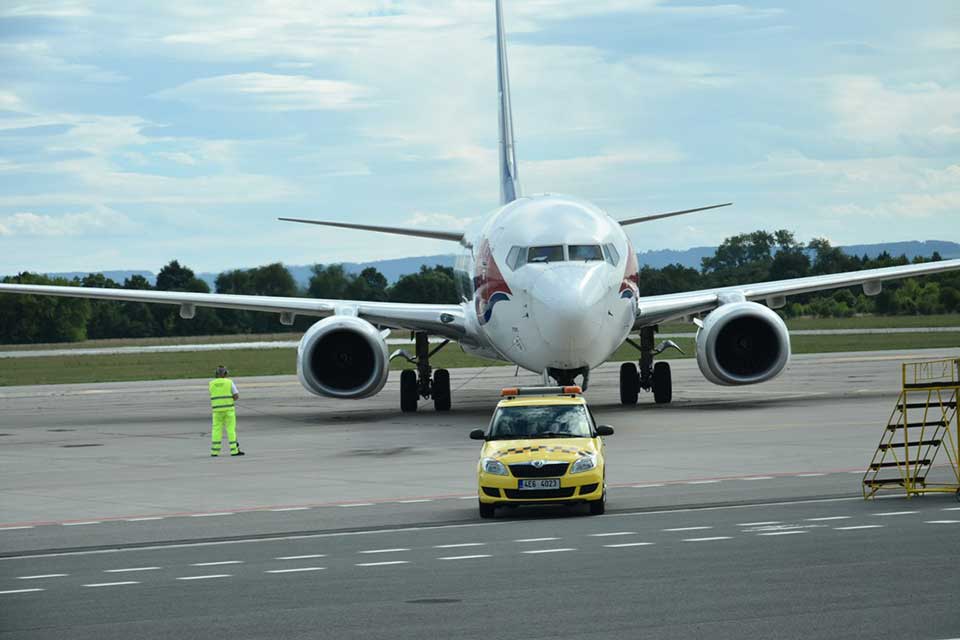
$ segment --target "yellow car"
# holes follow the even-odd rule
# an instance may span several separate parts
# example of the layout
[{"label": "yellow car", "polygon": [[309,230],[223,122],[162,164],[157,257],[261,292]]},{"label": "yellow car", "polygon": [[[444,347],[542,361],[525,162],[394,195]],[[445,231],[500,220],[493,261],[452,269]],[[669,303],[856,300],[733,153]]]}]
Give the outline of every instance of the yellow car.
[{"label": "yellow car", "polygon": [[563,387],[505,388],[487,431],[478,428],[469,434],[472,439],[485,441],[478,466],[478,492],[480,517],[493,518],[497,506],[532,504],[563,504],[588,503],[591,514],[600,515],[605,511],[606,493],[603,436],[613,435],[612,426],[596,425],[578,386]]}]

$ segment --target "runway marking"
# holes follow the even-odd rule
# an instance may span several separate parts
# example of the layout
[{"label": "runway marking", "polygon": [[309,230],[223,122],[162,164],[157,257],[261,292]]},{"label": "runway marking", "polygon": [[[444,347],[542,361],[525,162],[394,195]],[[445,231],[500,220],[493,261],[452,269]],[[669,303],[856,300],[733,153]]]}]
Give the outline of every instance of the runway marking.
[{"label": "runway marking", "polygon": [[432,499],[410,499],[404,500],[395,501],[399,504],[404,504],[425,503],[432,502]]},{"label": "runway marking", "polygon": [[722,482],[718,479],[709,479],[711,480],[706,480],[686,481],[685,484],[691,485],[712,484]]},{"label": "runway marking", "polygon": [[37,592],[41,592],[46,590],[42,588],[27,588],[29,589],[24,589],[10,590],[0,591],[0,595],[15,594]]},{"label": "runway marking", "polygon": [[126,568],[116,569],[104,570],[105,573],[122,573],[135,572],[146,571],[159,570],[163,567],[155,566],[150,566],[148,567],[140,567]]},{"label": "runway marking", "polygon": [[308,555],[284,556],[274,558],[277,560],[285,560],[283,561],[291,560],[310,559],[327,557],[325,554],[306,554]]},{"label": "runway marking", "polygon": [[758,533],[757,536],[779,536],[783,535],[804,534],[809,532],[806,530],[788,530],[786,531],[779,531]]},{"label": "runway marking", "polygon": [[764,480],[771,480],[775,478],[772,476],[753,476],[749,477],[743,477],[738,479],[745,481]]},{"label": "runway marking", "polygon": [[630,547],[647,546],[655,544],[651,542],[633,542],[629,543],[609,544],[603,546],[606,548],[623,548]]},{"label": "runway marking", "polygon": [[350,507],[357,507],[374,506],[374,503],[368,502],[363,502],[359,503],[348,503],[336,505],[336,506],[349,508]]},{"label": "runway marking", "polygon": [[101,524],[103,521],[82,521],[78,522],[65,522],[61,524],[64,526],[77,526],[92,525]]},{"label": "runway marking", "polygon": [[230,574],[212,574],[208,575],[192,576],[176,577],[177,580],[187,581],[204,580],[209,579],[228,578],[233,576]]},{"label": "runway marking", "polygon": [[946,511],[960,511],[960,507],[951,507],[947,508],[944,508],[941,510]]},{"label": "runway marking", "polygon": [[477,498],[477,496],[471,495],[469,496],[460,496],[455,499],[462,500],[472,500]]},{"label": "runway marking", "polygon": [[533,538],[517,539],[513,541],[516,543],[522,543],[541,542],[561,540],[559,537],[542,537],[540,538]]},{"label": "runway marking", "polygon": [[885,512],[871,514],[874,516],[881,517],[887,516],[910,515],[920,513],[917,511],[899,511],[895,512]]},{"label": "runway marking", "polygon": [[860,525],[844,527],[835,527],[834,530],[841,531],[845,531],[866,529],[881,528],[885,527],[885,525],[877,525]]},{"label": "runway marking", "polygon": [[619,532],[600,533],[590,534],[590,537],[611,537],[616,536],[637,535],[637,532],[627,531]]},{"label": "runway marking", "polygon": [[807,521],[815,522],[832,521],[850,519],[852,516],[832,516],[830,517],[825,517],[809,518],[805,520]]},{"label": "runway marking", "polygon": [[713,541],[728,540],[733,538],[726,536],[718,536],[714,537],[693,538],[683,539],[683,542],[706,542]]},{"label": "runway marking", "polygon": [[357,553],[364,554],[378,554],[383,553],[406,552],[411,550],[408,548],[388,548],[384,549],[362,550]]},{"label": "runway marking", "polygon": [[301,567],[297,568],[283,569],[268,570],[264,573],[273,574],[293,573],[302,572],[310,572],[314,571],[325,570],[325,567]]},{"label": "runway marking", "polygon": [[383,566],[396,565],[409,564],[409,561],[402,560],[400,561],[372,562],[370,563],[359,563],[354,566],[360,567],[368,567]]},{"label": "runway marking", "polygon": [[800,474],[794,474],[793,477],[803,478],[810,477],[819,477],[827,475],[826,473],[804,473]]},{"label": "runway marking", "polygon": [[235,515],[235,512],[214,512],[212,513],[204,513],[190,514],[189,518],[190,517],[209,517],[226,516]]},{"label": "runway marking", "polygon": [[933,520],[929,521],[925,521],[925,523],[930,524],[960,524],[960,520]]},{"label": "runway marking", "polygon": [[861,470],[852,470],[854,471],[849,471],[846,473],[853,475],[863,475],[865,472]]},{"label": "runway marking", "polygon": [[4,527],[0,527],[0,531],[14,530],[18,530],[31,529],[35,527],[32,525],[28,525],[26,526],[20,526]]},{"label": "runway marking", "polygon": [[82,584],[82,586],[87,588],[108,587],[120,586],[140,584],[140,582],[136,581],[123,581],[119,582],[97,583]]},{"label": "runway marking", "polygon": [[144,517],[128,518],[124,520],[127,522],[134,522],[151,521],[162,520],[165,518],[161,516],[148,516]]},{"label": "runway marking", "polygon": [[231,560],[227,561],[219,561],[211,562],[193,563],[189,566],[200,567],[215,566],[228,565],[243,564],[245,561],[237,560]]},{"label": "runway marking", "polygon": [[712,529],[712,526],[693,526],[691,527],[686,527],[672,528],[662,529],[662,531],[667,532],[681,532],[686,531],[705,530]]},{"label": "runway marking", "polygon": [[521,553],[528,554],[540,554],[555,553],[573,551],[577,550],[574,548],[557,548],[553,549],[526,550]]},{"label": "runway marking", "polygon": [[766,521],[764,522],[760,522],[740,523],[736,525],[742,527],[765,526],[778,525],[782,523],[779,521]]},{"label": "runway marking", "polygon": [[470,543],[459,543],[451,544],[435,545],[432,547],[438,549],[459,548],[468,547],[485,546],[487,543],[477,542],[472,542]]},{"label": "runway marking", "polygon": [[662,483],[651,483],[649,484],[639,484],[629,485],[629,488],[635,488],[639,489],[644,488],[653,488],[666,486]]},{"label": "runway marking", "polygon": [[49,578],[66,577],[70,575],[66,573],[57,573],[53,574],[46,574],[26,576],[20,576],[16,579],[22,580],[45,579]]},{"label": "runway marking", "polygon": [[281,508],[272,508],[268,511],[275,512],[281,512],[296,511],[309,510],[311,507],[285,507]]},{"label": "runway marking", "polygon": [[487,558],[493,557],[489,554],[478,554],[476,555],[453,556],[443,557],[436,558],[439,560],[454,560],[452,561],[461,560]]}]

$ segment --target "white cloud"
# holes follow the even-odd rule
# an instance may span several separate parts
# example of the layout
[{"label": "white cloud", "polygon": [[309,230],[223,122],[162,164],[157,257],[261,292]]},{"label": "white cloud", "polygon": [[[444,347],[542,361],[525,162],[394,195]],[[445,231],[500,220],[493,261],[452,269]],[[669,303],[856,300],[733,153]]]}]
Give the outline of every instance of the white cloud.
[{"label": "white cloud", "polygon": [[478,219],[474,217],[460,217],[445,213],[415,212],[412,216],[405,220],[403,224],[416,227],[421,227],[426,229],[447,230],[463,230]]},{"label": "white cloud", "polygon": [[284,75],[253,72],[212,77],[193,80],[174,88],[164,90],[156,94],[158,98],[181,100],[207,109],[224,110],[250,109],[270,111],[325,110],[346,110],[364,107],[371,91],[354,83],[313,78],[305,76]]},{"label": "white cloud", "polygon": [[11,4],[4,8],[0,9],[0,17],[40,17],[67,18],[84,17],[91,14],[90,3],[82,0],[32,0],[25,3]]},{"label": "white cloud", "polygon": [[163,159],[182,165],[193,166],[197,165],[197,160],[189,154],[184,152],[157,152],[155,155]]},{"label": "white cloud", "polygon": [[134,226],[127,216],[107,207],[99,206],[89,211],[59,215],[51,215],[28,212],[19,212],[0,218],[0,235],[53,236],[72,236],[92,234],[101,235],[119,233],[130,230]]}]

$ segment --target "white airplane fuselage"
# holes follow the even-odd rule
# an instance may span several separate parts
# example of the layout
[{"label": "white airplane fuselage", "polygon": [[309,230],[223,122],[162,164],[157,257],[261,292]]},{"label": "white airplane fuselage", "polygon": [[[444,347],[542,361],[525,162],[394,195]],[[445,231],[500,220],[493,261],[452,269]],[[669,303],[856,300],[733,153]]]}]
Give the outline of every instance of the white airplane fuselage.
[{"label": "white airplane fuselage", "polygon": [[520,198],[492,212],[470,243],[472,296],[463,304],[468,323],[488,344],[466,349],[484,355],[494,354],[533,372],[589,370],[605,362],[627,337],[636,318],[638,266],[634,250],[621,225],[596,206],[570,196],[540,195]]}]

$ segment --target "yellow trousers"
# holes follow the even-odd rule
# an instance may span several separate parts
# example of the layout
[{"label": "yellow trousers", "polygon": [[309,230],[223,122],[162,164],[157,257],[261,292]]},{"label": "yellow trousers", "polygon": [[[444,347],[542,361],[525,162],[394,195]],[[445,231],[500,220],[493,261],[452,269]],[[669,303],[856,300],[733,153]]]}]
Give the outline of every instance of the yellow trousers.
[{"label": "yellow trousers", "polygon": [[236,419],[235,408],[214,410],[212,413],[211,456],[218,456],[221,450],[223,429],[226,428],[230,449],[231,455],[236,455],[239,451],[239,447],[236,432]]}]

